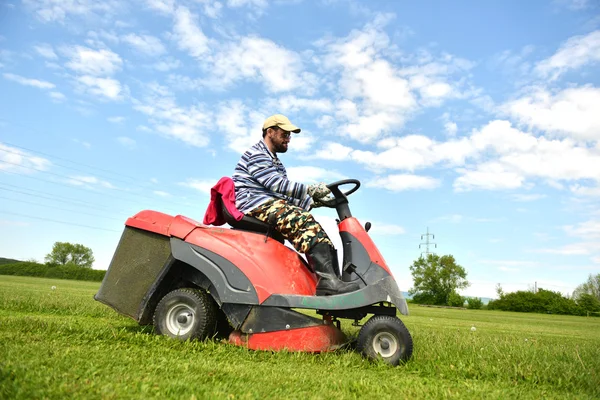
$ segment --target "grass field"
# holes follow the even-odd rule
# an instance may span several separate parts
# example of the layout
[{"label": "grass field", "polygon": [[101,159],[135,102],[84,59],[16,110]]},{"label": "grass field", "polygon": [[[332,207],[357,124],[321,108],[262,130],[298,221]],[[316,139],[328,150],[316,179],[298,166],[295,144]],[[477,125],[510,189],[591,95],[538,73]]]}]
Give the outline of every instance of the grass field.
[{"label": "grass field", "polygon": [[[544,398],[600,399],[600,318],[593,318],[469,310],[436,309],[411,306],[411,316],[401,318],[413,335],[415,349],[412,360],[405,365],[395,368],[379,363],[368,362],[351,350],[322,354],[255,352],[216,341],[180,342],[153,335],[151,327],[142,327],[92,299],[100,283],[6,276],[0,276],[0,399],[65,398],[158,398],[201,399],[292,398],[296,399],[381,398],[537,399]],[[358,329],[348,324],[342,326],[347,334],[356,335]]]}]

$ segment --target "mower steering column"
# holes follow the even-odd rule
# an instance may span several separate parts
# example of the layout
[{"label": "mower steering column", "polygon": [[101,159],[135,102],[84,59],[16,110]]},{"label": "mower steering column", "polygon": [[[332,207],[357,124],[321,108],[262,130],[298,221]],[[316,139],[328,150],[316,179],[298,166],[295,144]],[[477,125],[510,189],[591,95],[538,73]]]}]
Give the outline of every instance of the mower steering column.
[{"label": "mower steering column", "polygon": [[[335,207],[339,217],[339,220],[342,221],[347,218],[352,217],[347,196],[355,192],[360,186],[360,181],[353,179],[344,179],[327,185],[333,195],[335,199]],[[354,184],[354,187],[346,192],[342,192],[339,187],[346,184]]]}]

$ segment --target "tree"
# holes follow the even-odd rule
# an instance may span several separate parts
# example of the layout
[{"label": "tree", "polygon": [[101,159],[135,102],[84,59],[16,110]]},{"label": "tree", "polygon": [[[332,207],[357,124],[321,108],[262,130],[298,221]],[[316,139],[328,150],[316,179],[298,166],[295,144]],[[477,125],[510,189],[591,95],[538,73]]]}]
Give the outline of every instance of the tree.
[{"label": "tree", "polygon": [[470,309],[481,309],[483,306],[483,300],[482,302],[481,298],[473,297],[469,297],[471,298],[467,298],[467,308]]},{"label": "tree", "polygon": [[440,257],[434,254],[430,254],[425,258],[421,257],[413,263],[410,269],[412,273],[414,282],[414,287],[408,292],[413,296],[413,300],[418,303],[425,303],[439,305],[447,305],[450,299],[450,295],[460,289],[466,288],[470,285],[466,279],[467,274],[465,269],[462,266],[458,265],[452,255],[447,255]]},{"label": "tree", "polygon": [[582,293],[577,299],[577,304],[586,312],[600,312],[600,302],[597,298],[590,294],[586,293]]},{"label": "tree", "polygon": [[573,297],[576,301],[583,294],[587,294],[591,295],[600,301],[600,273],[595,275],[589,274],[588,281],[578,286],[573,293]]},{"label": "tree", "polygon": [[91,249],[80,244],[74,244],[67,242],[55,242],[51,251],[45,258],[46,263],[53,266],[64,265],[73,265],[84,268],[92,268],[92,265],[95,260]]}]

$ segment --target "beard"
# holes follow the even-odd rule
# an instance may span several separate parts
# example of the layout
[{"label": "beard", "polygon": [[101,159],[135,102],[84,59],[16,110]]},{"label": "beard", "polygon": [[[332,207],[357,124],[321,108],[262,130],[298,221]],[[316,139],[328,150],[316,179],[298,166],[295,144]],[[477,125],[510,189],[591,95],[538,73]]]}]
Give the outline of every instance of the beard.
[{"label": "beard", "polygon": [[279,144],[274,144],[275,152],[278,153],[283,153],[287,152],[288,148],[287,144],[283,143],[277,143]]}]

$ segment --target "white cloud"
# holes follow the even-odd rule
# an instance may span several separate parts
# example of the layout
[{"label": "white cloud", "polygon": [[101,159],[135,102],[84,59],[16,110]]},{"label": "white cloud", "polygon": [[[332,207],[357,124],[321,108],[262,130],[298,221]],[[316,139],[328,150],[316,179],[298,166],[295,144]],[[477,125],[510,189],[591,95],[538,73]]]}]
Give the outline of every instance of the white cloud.
[{"label": "white cloud", "polygon": [[150,35],[140,35],[131,33],[122,37],[122,40],[126,43],[132,46],[133,48],[142,53],[149,56],[158,56],[165,53],[166,50],[160,39]]},{"label": "white cloud", "polygon": [[51,167],[52,163],[43,157],[35,156],[25,151],[0,143],[0,167],[0,171],[14,172],[30,174],[37,170],[46,171]]},{"label": "white cloud", "polygon": [[340,161],[348,160],[353,150],[352,148],[343,145],[338,143],[330,142],[325,142],[321,149],[317,150],[312,157],[319,159],[333,160]]},{"label": "white cloud", "polygon": [[[383,28],[392,18],[388,15],[377,15],[373,22],[368,24],[361,30],[354,30],[347,37],[321,40],[315,44],[323,54],[321,59],[314,62],[323,70],[324,80],[331,82],[329,86],[339,100],[336,114],[337,132],[363,143],[370,143],[382,136],[399,129],[423,107],[439,106],[447,98],[461,98],[467,96],[458,89],[465,84],[464,72],[474,65],[469,62],[444,53],[436,58],[424,50],[415,56],[404,55],[393,45]],[[333,125],[333,119],[320,122]],[[452,81],[454,75],[461,77]]]},{"label": "white cloud", "polygon": [[288,177],[291,181],[309,184],[319,182],[331,183],[346,178],[343,174],[323,168],[311,166],[300,166],[296,167],[290,167],[286,169]]},{"label": "white cloud", "polygon": [[179,68],[181,66],[181,62],[178,60],[169,57],[154,64],[154,68],[159,71],[163,72],[167,72],[171,70]]},{"label": "white cloud", "polygon": [[[343,145],[325,142],[322,148],[314,152],[311,158],[335,160],[351,160],[359,163],[374,171],[391,170],[399,170],[412,171],[442,165],[455,168],[459,176],[454,183],[455,190],[460,191],[475,189],[494,190],[513,189],[532,185],[535,180],[541,180],[548,185],[561,189],[561,181],[580,181],[570,189],[575,193],[593,195],[596,186],[584,186],[585,182],[600,182],[600,148],[577,143],[569,139],[557,140],[550,140],[543,136],[537,137],[514,128],[508,121],[495,120],[472,132],[470,136],[450,139],[444,142],[438,142],[423,135],[410,135],[380,139],[377,144],[383,151],[357,150]],[[514,198],[523,201],[526,197]]]},{"label": "white cloud", "polygon": [[68,68],[83,75],[92,75],[96,76],[111,75],[122,69],[122,60],[119,55],[107,49],[94,50],[83,46],[72,46],[63,48],[63,52],[70,57],[70,61],[65,64]]},{"label": "white cloud", "polygon": [[255,6],[253,7],[265,8],[269,5],[268,4],[266,0],[227,0],[227,6],[230,7]]},{"label": "white cloud", "polygon": [[190,56],[201,59],[206,54],[209,52],[209,41],[203,32],[201,28],[196,22],[197,16],[190,12],[188,8],[181,6],[175,10],[174,17],[174,28],[173,38],[177,43],[178,47],[182,50],[187,51]]},{"label": "white cloud", "polygon": [[303,111],[312,112],[327,113],[333,111],[334,107],[333,103],[328,99],[321,98],[316,99],[306,98],[300,98],[292,95],[289,95],[267,100],[267,108],[276,109],[280,113],[298,113]]},{"label": "white cloud", "polygon": [[444,123],[444,129],[446,133],[450,136],[455,136],[458,130],[457,124],[454,122],[448,121]]},{"label": "white cloud", "polygon": [[83,141],[82,141],[79,139],[76,138],[71,140],[75,141],[74,142],[79,144],[88,149],[92,147],[92,146],[89,142]]},{"label": "white cloud", "polygon": [[521,187],[525,179],[523,175],[515,172],[507,171],[504,166],[496,162],[482,163],[475,169],[466,169],[462,168],[458,170],[462,175],[455,180],[453,186],[456,191],[467,191],[475,188],[489,190],[495,190],[512,189]]},{"label": "white cloud", "polygon": [[305,88],[310,84],[311,76],[303,73],[302,60],[298,54],[278,45],[270,40],[258,37],[244,37],[238,42],[220,46],[220,50],[214,57],[211,64],[212,78],[210,84],[214,87],[222,87],[233,83],[243,78],[261,82],[267,92],[275,93],[287,91],[298,88]]},{"label": "white cloud", "polygon": [[125,117],[121,116],[114,116],[116,117],[111,117],[107,118],[108,121],[112,123],[122,123],[125,119]]},{"label": "white cloud", "polygon": [[[574,236],[582,238],[600,238],[600,220],[591,220],[580,223],[575,226],[570,225],[564,227],[565,231],[571,236]],[[600,251],[600,247],[596,250]]]},{"label": "white cloud", "polygon": [[589,7],[589,0],[554,0],[555,3],[559,5],[567,7],[568,9],[576,11],[583,10]]},{"label": "white cloud", "polygon": [[87,36],[89,37],[85,41],[85,43],[92,47],[102,48],[106,46],[104,41],[108,41],[114,44],[118,44],[122,41],[119,36],[116,32],[112,31],[108,31],[101,29],[97,31],[88,31]]},{"label": "white cloud", "polygon": [[56,88],[54,84],[49,82],[35,79],[27,78],[15,74],[9,73],[3,73],[4,78],[18,83],[22,85],[35,87],[42,89],[51,89]]},{"label": "white cloud", "polygon": [[516,77],[521,79],[525,76],[530,74],[531,70],[531,63],[526,59],[532,54],[535,49],[534,45],[525,45],[520,51],[506,50],[494,55],[490,63],[490,66],[501,73],[512,78]]},{"label": "white cloud", "polygon": [[423,135],[409,135],[400,137],[392,137],[380,141],[378,145],[386,150],[378,153],[370,151],[354,150],[351,154],[352,159],[372,169],[396,169],[412,171],[428,167],[443,162],[453,165],[462,165],[467,157],[471,156],[476,152],[473,143],[466,138],[439,143]]},{"label": "white cloud", "polygon": [[117,138],[118,143],[127,148],[133,149],[136,145],[136,141],[134,139],[127,137],[122,136]]},{"label": "white cloud", "polygon": [[185,187],[192,188],[199,191],[203,193],[209,194],[212,187],[217,183],[218,179],[194,179],[190,178],[183,182],[179,182],[178,184]]},{"label": "white cloud", "polygon": [[163,191],[153,191],[153,193],[161,197],[170,197],[172,196],[168,193]]},{"label": "white cloud", "polygon": [[148,6],[150,8],[164,14],[171,14],[174,12],[175,0],[146,0],[146,3]]},{"label": "white cloud", "polygon": [[60,102],[66,100],[66,96],[60,92],[54,91],[53,91],[49,93],[50,97],[57,102]]},{"label": "white cloud", "polygon": [[368,234],[375,235],[384,235],[388,236],[405,234],[406,232],[402,226],[374,221],[372,224],[372,227]]},{"label": "white cloud", "polygon": [[55,22],[64,23],[69,16],[86,17],[92,16],[105,18],[116,13],[122,6],[121,2],[114,0],[106,0],[102,1],[90,0],[22,0],[25,7],[33,11],[38,19],[44,22]]},{"label": "white cloud", "polygon": [[391,175],[384,177],[376,178],[369,181],[366,186],[369,187],[376,187],[396,192],[399,191],[425,189],[433,189],[440,186],[440,181],[437,179],[429,177],[410,174],[397,174],[395,175]]},{"label": "white cloud", "polygon": [[600,247],[600,242],[580,242],[567,245],[557,247],[542,249],[535,250],[535,252],[552,254],[563,255],[589,255],[597,252]]},{"label": "white cloud", "polygon": [[556,79],[562,74],[570,70],[579,68],[583,66],[597,64],[600,60],[600,30],[596,30],[586,35],[576,36],[572,37],[565,42],[553,56],[540,62],[536,65],[535,70],[538,74],[544,78]]},{"label": "white cloud", "polygon": [[540,263],[536,261],[514,260],[480,260],[479,262],[483,264],[496,266],[501,267],[511,267],[528,268],[539,267]]},{"label": "white cloud", "polygon": [[111,189],[116,188],[110,182],[103,180],[97,178],[93,176],[71,176],[67,182],[73,185],[78,186],[95,187],[99,187]]},{"label": "white cloud", "polygon": [[228,148],[240,154],[259,141],[261,137],[261,131],[264,118],[255,112],[251,112],[250,109],[239,100],[233,100],[231,101],[222,103],[217,107],[215,120],[218,128],[223,134],[226,140]]},{"label": "white cloud", "polygon": [[449,215],[445,215],[441,217],[436,218],[435,221],[438,222],[444,222],[453,223],[458,224],[456,223],[461,223],[465,218],[463,215],[459,214],[453,214]]},{"label": "white cloud", "polygon": [[596,197],[596,196],[600,197],[600,186],[594,186],[590,187],[584,186],[577,184],[576,184],[569,187],[569,188],[573,194],[583,196],[591,196]]},{"label": "white cloud", "polygon": [[[510,123],[506,121],[492,121],[478,131],[474,132],[468,140],[468,146],[472,147],[471,151],[466,152],[467,156],[474,160],[476,164],[457,169],[461,176],[455,181],[454,186],[456,190],[468,190],[478,188],[490,190],[519,188],[525,185],[527,178],[534,179],[546,179],[548,184],[561,180],[572,180],[597,179],[600,175],[600,153],[595,150],[584,145],[580,146],[568,139],[562,140],[549,140],[542,136],[538,137],[520,131],[511,127]],[[481,163],[477,163],[482,157],[488,158]]]},{"label": "white cloud", "polygon": [[93,76],[86,75],[75,78],[80,90],[94,96],[101,96],[106,99],[111,100],[120,100],[123,95],[123,88],[118,80],[110,78],[101,78]]},{"label": "white cloud", "polygon": [[513,200],[520,202],[529,202],[538,200],[547,197],[546,195],[542,194],[515,194],[511,196]]},{"label": "white cloud", "polygon": [[40,44],[42,45],[34,46],[34,48],[38,54],[39,54],[43,57],[49,59],[58,59],[58,57],[54,51],[52,46],[48,44]]},{"label": "white cloud", "polygon": [[[209,141],[209,134],[210,130],[214,129],[212,115],[200,104],[193,104],[187,107],[178,106],[173,95],[169,92],[167,88],[154,83],[146,84],[146,88],[149,92],[143,101],[133,99],[134,109],[147,115],[155,131],[167,137],[175,138],[193,146],[200,147],[208,146]],[[143,130],[147,131],[145,126]]]},{"label": "white cloud", "polygon": [[600,88],[586,86],[575,88],[569,88],[553,94],[543,88],[535,88],[531,93],[513,101],[506,103],[502,107],[506,112],[518,120],[521,124],[545,131],[584,140],[599,140],[598,132],[600,131],[600,113],[596,110],[600,110]]}]

